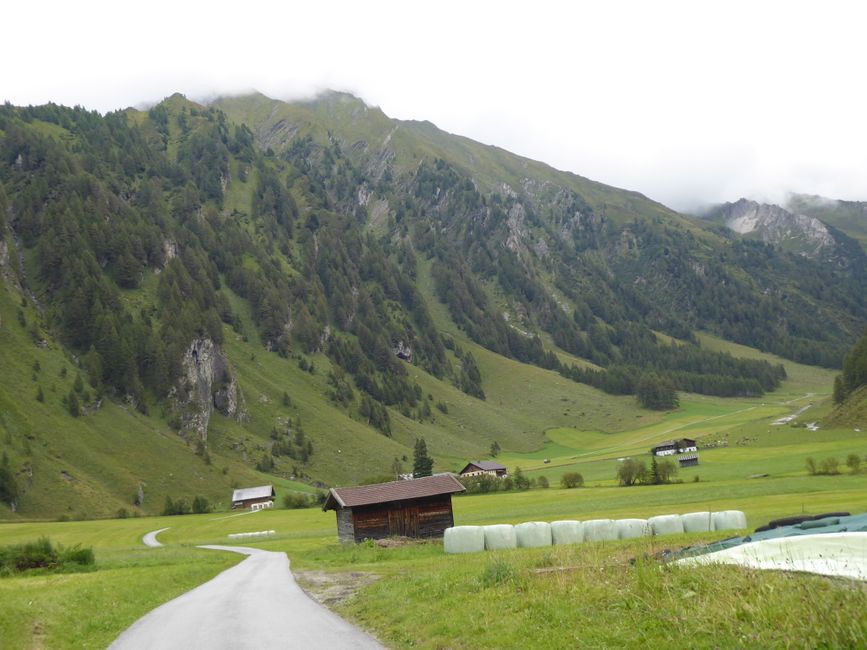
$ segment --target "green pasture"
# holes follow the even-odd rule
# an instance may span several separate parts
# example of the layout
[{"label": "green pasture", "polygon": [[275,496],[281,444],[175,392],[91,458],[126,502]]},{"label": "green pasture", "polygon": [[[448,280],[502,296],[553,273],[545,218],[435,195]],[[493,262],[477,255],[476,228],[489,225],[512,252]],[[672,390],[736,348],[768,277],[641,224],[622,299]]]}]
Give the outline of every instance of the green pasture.
[{"label": "green pasture", "polygon": [[[275,530],[274,537],[247,545],[288,552],[295,570],[371,572],[381,577],[338,610],[395,647],[469,647],[459,632],[483,619],[503,633],[475,638],[472,647],[519,647],[529,638],[536,647],[571,647],[578,627],[600,644],[629,642],[630,626],[643,631],[637,639],[685,648],[688,640],[668,626],[657,626],[651,610],[672,605],[687,591],[697,603],[721,602],[722,617],[709,627],[731,641],[735,625],[745,626],[758,643],[783,646],[788,634],[825,633],[842,643],[866,638],[863,624],[838,628],[815,612],[829,614],[829,603],[852,615],[865,605],[865,590],[820,578],[745,571],[729,567],[685,570],[632,567],[627,558],[725,535],[717,534],[586,545],[572,548],[532,549],[468,556],[444,556],[439,542],[384,549],[371,544],[341,546],[336,541],[335,513],[308,509],[93,521],[13,523],[0,524],[0,546],[47,536],[63,545],[81,544],[94,547],[98,564],[95,572],[0,578],[0,635],[18,647],[103,647],[142,614],[241,560],[239,556],[195,549],[198,543],[238,543],[228,538],[231,533]],[[867,475],[808,476],[802,467],[785,476],[751,479],[735,476],[692,483],[626,488],[610,486],[565,490],[557,488],[457,497],[453,500],[457,525],[504,523],[538,520],[638,517],[703,510],[742,509],[751,528],[779,516],[836,510],[867,511]],[[765,596],[776,589],[786,592],[778,607],[796,607],[802,622],[777,625],[778,608],[766,611]],[[607,607],[624,599],[633,603],[620,625],[607,629]],[[817,457],[853,442],[840,432],[810,449]],[[140,541],[144,532],[167,527],[159,538],[167,547],[147,550]],[[557,622],[542,632],[529,623],[535,616]],[[590,610],[600,616],[592,625],[580,611]],[[567,606],[574,598],[582,598],[583,608]],[[605,576],[603,588],[594,582],[594,576]],[[794,646],[810,645],[808,635]],[[743,452],[738,449],[719,449],[719,453]],[[796,439],[787,447],[802,448]],[[740,610],[735,601],[748,605]]]},{"label": "green pasture", "polygon": [[[240,560],[238,556],[185,547],[151,549],[128,547],[121,549],[96,547],[98,568],[94,572],[0,578],[0,639],[4,648],[105,648],[127,627],[148,611],[208,580]],[[104,540],[111,545],[119,542],[110,535]]]},{"label": "green pasture", "polygon": [[[683,394],[681,408],[668,413],[642,411],[632,398],[608,396],[547,371],[496,356],[466,341],[440,312],[437,323],[475,356],[485,378],[486,401],[477,400],[413,367],[408,368],[425,392],[448,406],[448,414],[435,409],[431,421],[419,422],[392,412],[394,437],[380,435],[325,399],[328,359],[314,355],[315,375],[303,372],[296,361],[261,351],[252,324],[242,321],[240,333],[227,329],[225,347],[239,376],[249,420],[244,425],[215,414],[210,443],[213,463],[209,466],[159,420],[109,402],[95,415],[74,421],[35,402],[31,394],[40,383],[48,400],[58,400],[73,379],[74,366],[56,350],[33,350],[15,326],[0,332],[22,344],[5,346],[4,364],[26,379],[5,393],[2,413],[13,459],[30,458],[35,472],[58,476],[50,491],[33,491],[34,500],[64,499],[71,517],[81,512],[111,512],[124,502],[106,492],[101,476],[131,495],[141,478],[112,459],[129,453],[144,463],[169,462],[160,482],[147,484],[148,499],[190,495],[194,484],[210,485],[208,496],[223,502],[233,483],[261,478],[241,461],[262,454],[271,429],[299,416],[306,430],[316,432],[314,457],[303,471],[345,478],[388,472],[392,459],[408,453],[415,436],[424,435],[437,458],[437,469],[458,469],[468,460],[483,457],[495,439],[506,450],[497,458],[511,469],[520,466],[530,477],[547,476],[552,488],[457,497],[453,505],[458,526],[542,520],[640,517],[705,510],[743,509],[751,528],[785,515],[843,510],[867,512],[867,473],[852,474],[845,465],[847,454],[867,455],[866,434],[844,427],[810,430],[802,426],[827,414],[832,372],[785,362],[789,377],[777,392],[755,399],[720,399]],[[197,549],[195,544],[237,544],[228,534],[274,529],[274,537],[245,544],[288,553],[294,570],[376,574],[381,577],[337,609],[393,647],[557,647],[655,645],[661,647],[863,647],[867,642],[863,612],[867,603],[864,586],[811,576],[753,572],[724,566],[682,570],[629,559],[724,536],[716,534],[447,557],[438,542],[383,548],[372,544],[338,545],[334,513],[311,509],[59,522],[17,521],[0,524],[0,547],[48,536],[58,544],[93,546],[97,569],[81,573],[26,575],[0,578],[0,640],[13,648],[102,648],[143,614],[241,560],[240,556]],[[679,436],[729,444],[700,450],[701,465],[679,471],[674,484],[625,488],[615,485],[618,457],[635,456],[649,462],[651,445]],[[804,463],[836,456],[842,467],[838,476],[809,476]],[[747,356],[773,357],[703,335],[701,344]],[[584,474],[585,488],[560,490],[559,479],[566,470]],[[149,550],[140,543],[145,532],[168,527],[159,537],[167,547]],[[279,491],[311,490],[310,485],[274,476]],[[0,296],[4,322],[14,319],[17,307]],[[773,421],[812,405],[791,423],[776,426]],[[294,463],[280,458],[278,471],[286,477]],[[77,451],[83,439],[96,453]],[[379,461],[360,465],[372,450]],[[40,371],[30,369],[39,354]]]},{"label": "green pasture", "polygon": [[[686,648],[694,643],[669,626],[657,626],[652,610],[671,606],[689,591],[696,604],[718,602],[720,617],[708,627],[732,642],[735,627],[745,629],[765,646],[785,646],[790,634],[811,634],[790,645],[806,648],[820,632],[845,645],[865,638],[864,623],[850,624],[867,603],[864,587],[821,578],[746,571],[730,567],[681,570],[629,564],[629,558],[725,536],[721,533],[546,549],[523,549],[493,554],[445,556],[438,542],[387,548],[369,544],[342,546],[336,542],[335,513],[312,509],[77,522],[9,523],[0,525],[0,545],[18,543],[46,535],[60,544],[94,546],[98,562],[95,572],[0,578],[0,635],[18,647],[103,647],[139,616],[241,560],[240,556],[196,549],[193,545],[209,543],[238,544],[227,537],[230,533],[275,530],[274,538],[245,544],[288,553],[295,571],[360,572],[381,576],[338,610],[395,647],[469,647],[460,632],[483,619],[503,633],[475,638],[472,647],[520,647],[529,639],[535,647],[571,647],[579,627],[596,643],[629,643],[629,638]],[[558,488],[458,497],[453,500],[457,525],[504,523],[539,520],[645,517],[665,513],[731,509],[745,510],[750,528],[780,516],[836,510],[867,511],[867,475],[809,476],[804,472],[785,478],[739,479],[629,488],[605,487],[564,490]],[[632,603],[621,625],[613,625],[606,608],[624,599]],[[139,542],[144,532],[167,527],[159,538],[167,547],[149,550]],[[785,592],[778,605],[768,610],[766,597],[777,590]],[[557,621],[551,629],[531,625],[532,619]],[[784,618],[777,608],[794,608],[798,615]],[[697,647],[709,646],[711,637],[703,638]],[[580,609],[568,604],[577,598],[583,603]],[[830,603],[840,610],[829,619]],[[593,624],[587,619],[594,611],[599,616]],[[838,620],[850,621],[847,627],[836,627]]]}]

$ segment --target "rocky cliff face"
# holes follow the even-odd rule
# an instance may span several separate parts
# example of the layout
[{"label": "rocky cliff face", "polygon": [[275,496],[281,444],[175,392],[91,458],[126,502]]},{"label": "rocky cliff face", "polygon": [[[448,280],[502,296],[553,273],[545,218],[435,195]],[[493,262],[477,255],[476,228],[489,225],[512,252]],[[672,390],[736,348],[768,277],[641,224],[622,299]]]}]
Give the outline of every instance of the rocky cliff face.
[{"label": "rocky cliff face", "polygon": [[815,259],[834,248],[836,241],[825,224],[817,218],[791,212],[777,205],[761,204],[744,198],[734,203],[726,204],[720,208],[720,217],[731,230],[740,234],[758,238],[767,243],[775,244]]},{"label": "rocky cliff face", "polygon": [[207,338],[200,338],[193,341],[185,353],[182,361],[183,373],[178,385],[172,392],[173,402],[184,429],[196,432],[203,441],[207,439],[208,427],[211,415],[215,408],[224,415],[242,420],[245,416],[243,401],[239,387],[226,359],[219,347]]}]

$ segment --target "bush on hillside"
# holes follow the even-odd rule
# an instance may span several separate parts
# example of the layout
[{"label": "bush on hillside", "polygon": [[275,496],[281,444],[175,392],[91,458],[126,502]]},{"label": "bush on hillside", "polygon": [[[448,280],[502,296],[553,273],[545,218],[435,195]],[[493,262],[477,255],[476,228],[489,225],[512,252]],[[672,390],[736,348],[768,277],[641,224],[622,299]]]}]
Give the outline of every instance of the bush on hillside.
[{"label": "bush on hillside", "polygon": [[482,494],[499,491],[499,479],[486,474],[478,476],[459,477],[459,480],[466,490],[464,494]]},{"label": "bush on hillside", "polygon": [[575,472],[567,472],[562,475],[560,483],[562,487],[568,489],[582,487],[584,484],[584,480],[582,474]]},{"label": "bush on hillside", "polygon": [[166,516],[179,515],[185,515],[191,513],[191,509],[186,499],[182,498],[174,500],[169,496],[167,494],[162,515]]},{"label": "bush on hillside", "polygon": [[9,458],[6,452],[4,451],[0,460],[0,502],[6,503],[12,505],[16,503],[19,495],[19,489],[14,471],[11,469]]},{"label": "bush on hillside", "polygon": [[621,486],[630,486],[642,483],[649,483],[649,474],[646,466],[644,462],[636,459],[628,458],[620,463],[616,474]]},{"label": "bush on hillside", "polygon": [[655,455],[652,459],[649,479],[649,483],[657,485],[670,483],[673,476],[677,474],[678,468],[677,464],[672,459],[666,459],[658,460]]},{"label": "bush on hillside", "polygon": [[838,459],[834,457],[830,457],[822,460],[820,464],[819,471],[820,474],[829,475],[835,475],[839,474],[839,463]]},{"label": "bush on hillside", "polygon": [[299,509],[315,507],[319,505],[320,501],[317,495],[311,495],[295,492],[284,494],[283,501],[284,507],[288,509]]},{"label": "bush on hillside", "polygon": [[197,496],[193,498],[192,507],[192,513],[197,514],[208,513],[212,511],[212,507],[207,498],[201,496]]}]

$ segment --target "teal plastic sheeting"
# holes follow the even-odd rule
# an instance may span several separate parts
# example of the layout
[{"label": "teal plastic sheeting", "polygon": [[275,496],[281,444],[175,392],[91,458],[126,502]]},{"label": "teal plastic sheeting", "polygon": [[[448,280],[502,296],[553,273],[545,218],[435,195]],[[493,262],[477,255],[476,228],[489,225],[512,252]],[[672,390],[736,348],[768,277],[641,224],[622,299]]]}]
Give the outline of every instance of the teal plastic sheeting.
[{"label": "teal plastic sheeting", "polygon": [[672,559],[678,559],[684,557],[692,557],[712,553],[757,541],[811,535],[850,532],[867,532],[867,512],[856,515],[835,514],[831,516],[820,516],[813,518],[801,517],[804,521],[786,526],[779,526],[772,528],[762,527],[758,531],[746,536],[730,538],[698,547],[691,547],[671,555]]}]

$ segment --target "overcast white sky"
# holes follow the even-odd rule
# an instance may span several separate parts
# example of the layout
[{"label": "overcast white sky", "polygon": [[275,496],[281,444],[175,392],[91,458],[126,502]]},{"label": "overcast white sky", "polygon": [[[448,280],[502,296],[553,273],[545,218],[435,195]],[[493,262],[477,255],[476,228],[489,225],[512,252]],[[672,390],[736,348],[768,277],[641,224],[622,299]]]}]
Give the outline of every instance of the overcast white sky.
[{"label": "overcast white sky", "polygon": [[744,196],[779,200],[786,191],[818,193],[829,197],[867,200],[867,5],[857,2],[624,2],[406,2],[164,2],[42,2],[10,2],[3,8],[3,63],[0,69],[0,98],[19,104],[53,102],[105,111],[153,102],[178,90],[192,98],[257,89],[272,97],[293,98],[327,88],[351,91],[395,118],[429,120],[443,128],[606,183],[637,190],[680,210]]}]

